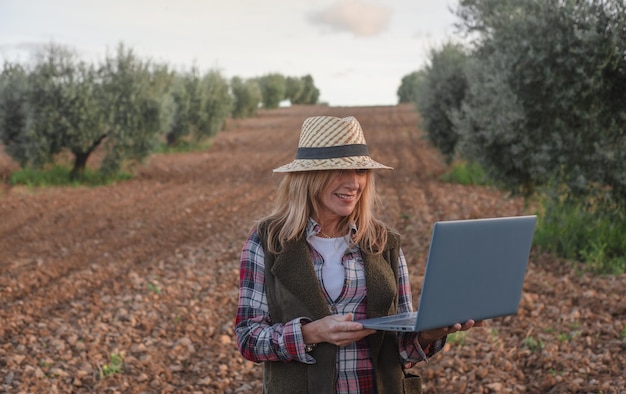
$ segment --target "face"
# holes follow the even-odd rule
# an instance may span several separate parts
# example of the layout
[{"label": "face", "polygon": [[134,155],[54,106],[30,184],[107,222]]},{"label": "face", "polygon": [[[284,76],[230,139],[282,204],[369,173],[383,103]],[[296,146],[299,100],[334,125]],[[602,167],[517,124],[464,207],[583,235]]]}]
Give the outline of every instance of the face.
[{"label": "face", "polygon": [[367,174],[368,170],[337,170],[327,185],[322,189],[320,197],[320,212],[317,212],[317,216],[316,220],[321,223],[330,223],[338,220],[342,217],[350,215],[355,208],[367,183]]}]

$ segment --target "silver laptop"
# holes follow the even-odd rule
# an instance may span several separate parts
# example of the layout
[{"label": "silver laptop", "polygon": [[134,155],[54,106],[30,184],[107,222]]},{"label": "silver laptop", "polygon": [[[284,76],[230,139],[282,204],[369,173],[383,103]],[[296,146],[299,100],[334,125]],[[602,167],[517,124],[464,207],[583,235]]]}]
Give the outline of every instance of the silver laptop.
[{"label": "silver laptop", "polygon": [[366,328],[391,331],[421,331],[450,326],[456,323],[463,323],[470,319],[476,321],[516,314],[518,310],[536,222],[536,215],[511,217],[447,221],[441,221],[434,224],[427,263],[417,312],[412,312],[358,321]]}]

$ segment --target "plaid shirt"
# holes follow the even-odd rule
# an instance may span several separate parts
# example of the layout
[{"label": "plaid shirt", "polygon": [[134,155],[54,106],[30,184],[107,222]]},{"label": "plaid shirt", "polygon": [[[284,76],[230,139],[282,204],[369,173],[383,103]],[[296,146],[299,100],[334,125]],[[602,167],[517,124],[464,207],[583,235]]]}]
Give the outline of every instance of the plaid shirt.
[{"label": "plaid shirt", "polygon": [[[239,304],[235,325],[235,330],[239,349],[244,358],[255,362],[278,361],[293,361],[311,364],[316,362],[312,356],[305,352],[301,328],[302,324],[311,321],[305,317],[295,319],[284,324],[271,322],[264,284],[264,252],[255,228],[242,248],[241,259]],[[366,337],[345,347],[338,347],[336,360],[338,373],[336,387],[338,393],[368,393],[376,391],[375,374]],[[344,287],[339,297],[332,301],[324,291],[328,305],[334,314],[354,313],[354,320],[366,319],[366,290],[365,275],[362,258],[358,246],[350,246],[341,259],[345,272]],[[420,361],[425,360],[440,350],[445,342],[444,338],[422,350],[417,341],[417,333],[409,333],[399,332],[398,336],[399,354],[407,368]],[[411,292],[406,261],[400,249],[398,286],[399,292],[398,313],[413,311]],[[322,275],[323,259],[315,249],[311,247],[313,264],[323,289]],[[320,231],[320,225],[310,219],[305,233],[308,240]]]}]

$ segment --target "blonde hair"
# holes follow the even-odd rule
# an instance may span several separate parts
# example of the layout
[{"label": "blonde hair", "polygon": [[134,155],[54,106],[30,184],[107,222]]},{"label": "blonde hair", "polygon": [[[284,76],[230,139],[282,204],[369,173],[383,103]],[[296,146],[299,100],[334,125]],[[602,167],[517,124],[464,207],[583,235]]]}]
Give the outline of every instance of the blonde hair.
[{"label": "blonde hair", "polygon": [[[338,175],[340,170],[321,170],[286,173],[278,188],[274,209],[272,213],[259,221],[267,223],[267,247],[269,252],[276,254],[281,252],[287,242],[304,237],[308,220],[314,213],[320,211],[320,196],[322,191],[331,180]],[[357,228],[357,233],[352,235],[351,242],[358,244],[370,253],[381,253],[388,237],[387,228],[383,223],[374,216],[374,211],[378,206],[380,202],[375,189],[375,174],[371,171],[367,171],[367,181],[360,198],[351,214],[343,218],[340,222],[340,228],[346,231],[353,222]]]}]

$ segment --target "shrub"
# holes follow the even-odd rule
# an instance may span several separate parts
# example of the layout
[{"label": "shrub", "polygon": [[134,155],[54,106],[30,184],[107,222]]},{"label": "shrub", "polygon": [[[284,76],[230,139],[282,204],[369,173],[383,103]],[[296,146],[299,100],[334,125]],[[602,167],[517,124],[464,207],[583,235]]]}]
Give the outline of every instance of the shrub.
[{"label": "shrub", "polygon": [[397,94],[399,103],[416,103],[421,93],[423,85],[426,79],[426,70],[419,70],[411,73],[405,76],[401,79],[401,83],[397,91]]},{"label": "shrub", "polygon": [[278,108],[281,101],[285,99],[286,87],[286,78],[280,74],[275,73],[273,74],[268,74],[257,79],[262,95],[262,103],[264,108],[269,109]]},{"label": "shrub", "polygon": [[231,113],[234,118],[243,118],[255,116],[262,99],[262,94],[257,80],[253,79],[244,80],[239,77],[233,77],[231,80],[231,89],[234,99],[232,113]]},{"label": "shrub", "polygon": [[506,184],[510,189],[530,195],[539,187],[555,180],[568,186],[568,194],[594,198],[603,195],[623,209],[626,205],[626,91],[626,28],[626,4],[622,1],[585,1],[567,0],[558,2],[463,0],[458,14],[463,17],[467,31],[477,33],[476,47],[468,71],[468,92],[462,108],[455,118],[455,127],[463,141],[463,155],[478,162],[495,178]]},{"label": "shrub", "polygon": [[626,215],[613,211],[608,211],[603,207],[551,197],[546,199],[543,204],[543,211],[539,216],[535,237],[535,243],[544,250],[571,260],[586,262],[591,270],[602,273],[621,274],[626,272],[626,219]]},{"label": "shrub", "polygon": [[[318,103],[320,93],[319,89],[315,87],[314,81],[312,75],[306,75],[300,78],[291,78],[292,82],[294,80],[298,81],[297,86],[296,94],[292,95],[288,88],[285,98],[290,100],[292,104],[296,104],[311,105]],[[288,77],[287,81],[288,83],[290,79]]]},{"label": "shrub", "polygon": [[458,139],[458,135],[453,126],[452,114],[459,109],[464,98],[467,84],[464,70],[467,57],[463,48],[458,44],[454,44],[449,42],[440,49],[430,51],[430,63],[424,70],[424,81],[420,86],[419,94],[416,98],[417,108],[422,118],[422,127],[426,132],[430,140],[444,155],[449,163],[453,159]]},{"label": "shrub", "polygon": [[75,160],[69,177],[77,179],[84,173],[87,161],[96,148],[101,148],[106,153],[100,169],[109,174],[117,172],[124,161],[140,160],[147,156],[156,145],[157,138],[169,126],[167,106],[168,100],[169,73],[166,67],[140,60],[133,52],[120,45],[113,56],[108,55],[101,65],[96,67],[79,60],[73,52],[61,46],[49,45],[35,55],[32,67],[5,64],[0,80],[0,136],[6,147],[6,152],[23,167],[41,168],[46,164],[53,162],[56,155],[63,152],[69,152]]}]

